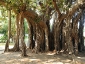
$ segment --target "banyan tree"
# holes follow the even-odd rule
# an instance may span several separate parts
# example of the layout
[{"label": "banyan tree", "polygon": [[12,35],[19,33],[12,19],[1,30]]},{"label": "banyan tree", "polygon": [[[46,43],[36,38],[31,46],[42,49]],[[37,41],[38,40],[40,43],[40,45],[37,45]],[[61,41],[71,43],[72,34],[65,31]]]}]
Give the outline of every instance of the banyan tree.
[{"label": "banyan tree", "polygon": [[[38,3],[34,9],[28,7],[33,4],[26,3],[28,2],[32,2],[29,0],[30,1],[25,0],[24,2],[24,0],[20,0],[21,4],[16,7],[11,7],[13,6],[12,4],[19,4],[11,1],[9,1],[10,4],[8,4],[9,9],[9,13],[10,14],[11,14],[11,9],[16,15],[16,29],[15,27],[16,31],[15,40],[14,40],[15,42],[14,47],[11,49],[9,49],[10,36],[11,30],[10,22],[9,23],[9,36],[5,46],[5,51],[20,51],[21,49],[22,53],[22,56],[26,56],[27,55],[26,52],[27,47],[26,46],[24,39],[25,36],[24,29],[25,31],[24,26],[24,19],[28,20],[27,21],[29,32],[29,41],[30,45],[29,47],[30,49],[35,51],[35,53],[44,52],[53,51],[57,54],[62,53],[60,52],[65,53],[63,52],[70,54],[78,54],[79,51],[83,51],[84,47],[83,36],[83,30],[84,16],[83,14],[85,13],[84,11],[85,5],[85,1],[83,0],[53,0],[36,1],[37,3],[38,1]],[[6,7],[7,3],[7,1],[3,0],[0,0],[0,4]],[[37,11],[41,13],[37,13],[35,9],[37,8],[37,6],[38,4],[41,10],[39,10]],[[54,22],[53,20],[53,24],[51,27],[50,22],[51,22],[50,19],[53,18]],[[10,21],[10,16],[11,15],[9,15],[9,21]],[[79,27],[78,29],[78,25],[79,23]],[[21,42],[21,46],[19,46],[20,44]],[[53,16],[54,14],[55,18]]]}]

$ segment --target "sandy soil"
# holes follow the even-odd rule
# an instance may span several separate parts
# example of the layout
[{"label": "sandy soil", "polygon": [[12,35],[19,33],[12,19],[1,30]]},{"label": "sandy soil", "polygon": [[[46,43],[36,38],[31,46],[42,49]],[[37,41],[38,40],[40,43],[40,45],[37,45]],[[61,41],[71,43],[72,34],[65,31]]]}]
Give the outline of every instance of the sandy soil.
[{"label": "sandy soil", "polygon": [[27,52],[28,56],[29,57],[21,57],[21,52],[9,52],[3,53],[3,51],[0,51],[1,52],[0,55],[0,64],[85,64],[85,57],[77,57],[73,55],[59,54],[61,55],[53,55],[55,54],[51,52],[45,53],[37,53],[39,54],[32,53],[30,50]]}]

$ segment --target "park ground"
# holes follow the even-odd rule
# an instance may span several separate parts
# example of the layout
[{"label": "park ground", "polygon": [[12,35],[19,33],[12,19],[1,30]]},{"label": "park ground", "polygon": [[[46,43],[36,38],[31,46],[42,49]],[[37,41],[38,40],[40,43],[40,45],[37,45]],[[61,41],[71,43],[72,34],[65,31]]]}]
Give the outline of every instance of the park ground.
[{"label": "park ground", "polygon": [[[30,50],[27,51],[28,56],[27,57],[23,57],[21,56],[21,52],[5,52],[4,54],[4,45],[0,46],[0,64],[85,64],[85,53],[82,54],[81,52],[78,56],[70,55],[63,54],[55,55],[54,56],[54,52],[40,53],[36,54],[34,53]],[[12,48],[12,46],[9,47]]]}]

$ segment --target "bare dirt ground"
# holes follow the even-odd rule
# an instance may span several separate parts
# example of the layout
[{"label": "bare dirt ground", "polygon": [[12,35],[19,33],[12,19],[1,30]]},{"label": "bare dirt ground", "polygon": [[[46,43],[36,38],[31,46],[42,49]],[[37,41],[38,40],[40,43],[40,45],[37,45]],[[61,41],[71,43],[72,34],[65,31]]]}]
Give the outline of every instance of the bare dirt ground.
[{"label": "bare dirt ground", "polygon": [[82,56],[80,53],[80,56],[68,55],[64,54],[54,55],[54,53],[53,52],[43,53],[39,53],[37,54],[33,53],[29,50],[27,51],[28,57],[21,57],[21,52],[8,52],[4,53],[2,49],[2,52],[0,49],[1,54],[0,52],[0,64],[85,64],[85,55],[83,54]]}]

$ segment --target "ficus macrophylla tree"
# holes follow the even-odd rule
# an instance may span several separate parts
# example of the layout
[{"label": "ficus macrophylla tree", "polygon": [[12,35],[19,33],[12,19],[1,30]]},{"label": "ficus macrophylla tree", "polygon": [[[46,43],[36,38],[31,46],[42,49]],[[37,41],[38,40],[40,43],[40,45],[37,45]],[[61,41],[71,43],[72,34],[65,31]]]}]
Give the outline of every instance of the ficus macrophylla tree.
[{"label": "ficus macrophylla tree", "polygon": [[[77,24],[78,26],[78,20],[80,19],[82,12],[81,12],[85,6],[84,5],[85,1],[83,0],[78,0],[74,1],[74,4],[72,0],[66,1],[68,0],[50,0],[52,1],[46,0],[40,1],[34,0],[36,1],[30,0],[17,0],[19,1],[11,0],[6,1],[4,0],[0,0],[0,4],[8,9],[10,8],[16,15],[16,29],[15,44],[13,48],[14,49],[9,49],[9,48],[6,50],[13,51],[17,51],[21,50],[22,52],[22,56],[26,56],[27,55],[26,52],[26,46],[24,40],[24,18],[26,19],[29,27],[29,37],[30,49],[34,49],[36,53],[39,52],[47,51],[51,50],[53,51],[54,49],[55,53],[59,53],[60,51],[67,52],[70,54],[75,53],[73,52],[78,53],[78,45],[79,41],[78,38],[79,40],[78,31]],[[51,32],[50,27],[50,20],[52,16],[55,12],[57,12],[57,16],[54,20],[53,24],[53,28]],[[20,49],[19,44],[21,41],[21,47]],[[75,14],[76,12],[77,14],[77,16],[75,16]],[[77,13],[78,11],[80,13]],[[9,45],[8,43],[7,46]],[[74,21],[73,19],[74,17]]]}]

